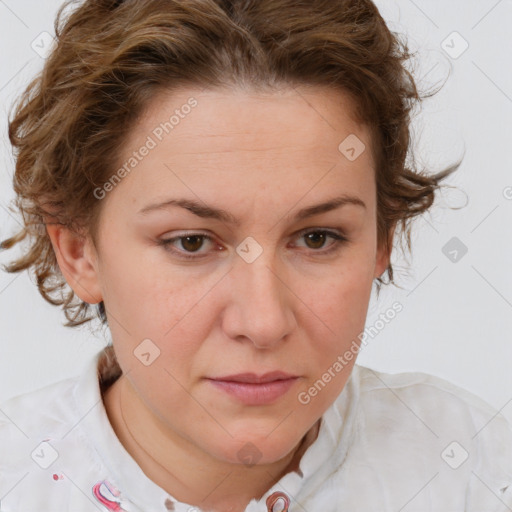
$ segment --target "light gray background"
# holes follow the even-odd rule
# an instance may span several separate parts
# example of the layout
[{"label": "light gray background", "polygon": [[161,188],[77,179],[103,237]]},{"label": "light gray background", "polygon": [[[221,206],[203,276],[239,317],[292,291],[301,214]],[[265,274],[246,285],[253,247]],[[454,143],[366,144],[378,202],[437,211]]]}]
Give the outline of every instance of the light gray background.
[{"label": "light gray background", "polygon": [[[512,420],[512,159],[511,155],[512,107],[511,26],[512,18],[512,0],[378,0],[377,5],[392,30],[406,35],[411,50],[418,51],[416,60],[410,64],[422,90],[443,81],[451,73],[444,87],[418,111],[414,121],[414,140],[419,163],[435,170],[443,168],[466,153],[462,167],[448,183],[458,188],[446,191],[429,214],[414,221],[413,258],[405,261],[398,250],[393,257],[397,279],[403,290],[391,286],[384,289],[378,301],[373,296],[366,325],[370,327],[395,300],[403,304],[403,311],[362,348],[358,363],[388,372],[419,371],[440,376],[482,397]],[[88,327],[73,329],[63,327],[64,317],[60,310],[44,301],[27,273],[14,275],[0,272],[0,401],[78,373],[106,341],[100,335],[93,336]],[[53,34],[53,20],[61,0],[0,0],[0,166],[0,237],[4,239],[18,228],[18,218],[10,215],[6,207],[13,197],[12,180],[14,162],[7,136],[7,112],[14,99],[45,62],[31,47],[42,31]],[[454,236],[468,248],[467,254],[454,263],[441,251]],[[463,42],[452,34],[456,30],[469,45],[466,52],[454,59]],[[5,263],[19,253],[19,249],[0,253],[0,263]],[[443,40],[451,47],[452,57],[443,48]],[[448,206],[464,206],[456,211]]]}]

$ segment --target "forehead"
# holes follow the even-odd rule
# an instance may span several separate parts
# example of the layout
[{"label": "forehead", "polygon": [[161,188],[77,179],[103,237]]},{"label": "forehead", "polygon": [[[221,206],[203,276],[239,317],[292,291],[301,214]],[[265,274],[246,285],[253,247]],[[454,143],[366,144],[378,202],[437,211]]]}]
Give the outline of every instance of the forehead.
[{"label": "forehead", "polygon": [[[354,115],[357,109],[353,99],[345,92],[325,87],[288,86],[269,92],[260,92],[238,88],[217,88],[213,89],[183,88],[170,92],[163,89],[149,101],[143,114],[135,127],[133,135],[155,131],[161,123],[165,124],[171,120],[172,129],[164,135],[172,135],[172,139],[180,139],[180,144],[190,137],[201,137],[206,148],[214,144],[214,149],[229,148],[229,137],[245,138],[252,143],[247,149],[252,151],[255,143],[268,141],[271,136],[279,136],[268,149],[274,148],[278,142],[282,147],[291,142],[294,147],[299,139],[309,145],[335,143],[345,134],[358,132],[364,136],[365,128],[356,121]],[[196,103],[193,108],[188,107],[192,103]],[[216,140],[209,140],[212,136]]]},{"label": "forehead", "polygon": [[137,164],[138,169],[130,173],[131,188],[139,193],[160,192],[164,185],[174,188],[183,176],[182,185],[215,187],[222,183],[222,192],[228,195],[230,188],[239,192],[273,188],[274,194],[288,186],[291,180],[299,187],[310,187],[315,181],[322,181],[322,188],[326,190],[336,184],[350,189],[352,193],[364,192],[374,180],[374,167],[369,129],[355,120],[354,114],[356,106],[350,96],[338,90],[316,87],[288,87],[270,92],[256,92],[252,90],[185,88],[173,91],[161,91],[149,102],[122,149],[120,165],[150,141],[151,150]]}]

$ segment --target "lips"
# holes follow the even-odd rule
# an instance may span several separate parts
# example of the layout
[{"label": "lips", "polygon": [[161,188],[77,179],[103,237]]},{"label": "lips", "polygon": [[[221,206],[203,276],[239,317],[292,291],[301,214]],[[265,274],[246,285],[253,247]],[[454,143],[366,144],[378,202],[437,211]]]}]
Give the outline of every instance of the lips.
[{"label": "lips", "polygon": [[298,377],[281,371],[275,371],[273,372],[269,372],[259,376],[254,373],[244,373],[233,375],[221,377],[211,378],[211,380],[221,381],[226,382],[238,382],[243,383],[256,384],[267,383],[280,380],[285,380],[290,379]]},{"label": "lips", "polygon": [[245,373],[214,378],[206,379],[212,384],[215,389],[228,395],[233,399],[246,405],[255,406],[268,405],[273,403],[286,394],[294,385],[299,377],[280,371],[276,371],[260,375],[252,373]]}]

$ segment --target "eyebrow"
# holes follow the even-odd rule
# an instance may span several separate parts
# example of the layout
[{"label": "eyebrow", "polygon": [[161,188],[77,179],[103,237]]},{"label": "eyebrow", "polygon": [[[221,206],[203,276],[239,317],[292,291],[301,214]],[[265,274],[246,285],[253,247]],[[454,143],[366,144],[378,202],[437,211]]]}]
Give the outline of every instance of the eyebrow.
[{"label": "eyebrow", "polygon": [[[139,210],[138,214],[145,215],[153,211],[158,210],[166,209],[173,206],[177,206],[186,209],[198,217],[214,219],[238,226],[240,225],[240,221],[230,213],[222,209],[209,206],[190,199],[170,199],[163,202],[152,204],[145,207]],[[298,211],[294,218],[300,220],[331,211],[338,208],[348,205],[356,205],[366,209],[366,205],[360,198],[353,196],[343,195],[329,200],[329,201],[306,207]]]}]

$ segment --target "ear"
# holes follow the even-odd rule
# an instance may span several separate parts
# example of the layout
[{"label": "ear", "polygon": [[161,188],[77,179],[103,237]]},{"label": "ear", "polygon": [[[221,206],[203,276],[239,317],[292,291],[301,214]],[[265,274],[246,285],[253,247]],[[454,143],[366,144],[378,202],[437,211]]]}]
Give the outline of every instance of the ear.
[{"label": "ear", "polygon": [[61,271],[67,282],[77,296],[85,302],[91,304],[95,304],[102,301],[102,296],[99,277],[99,273],[97,267],[97,255],[91,240],[87,237],[76,234],[61,224],[47,224],[46,229],[49,236]]},{"label": "ear", "polygon": [[386,270],[389,265],[393,243],[394,236],[396,224],[392,226],[389,232],[388,243],[388,249],[383,246],[378,248],[377,251],[375,270],[374,277],[375,278],[381,277]]}]

